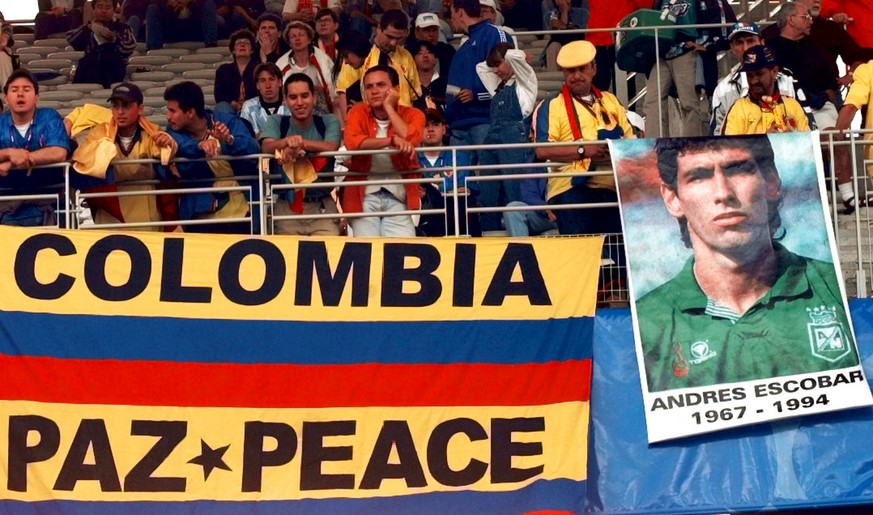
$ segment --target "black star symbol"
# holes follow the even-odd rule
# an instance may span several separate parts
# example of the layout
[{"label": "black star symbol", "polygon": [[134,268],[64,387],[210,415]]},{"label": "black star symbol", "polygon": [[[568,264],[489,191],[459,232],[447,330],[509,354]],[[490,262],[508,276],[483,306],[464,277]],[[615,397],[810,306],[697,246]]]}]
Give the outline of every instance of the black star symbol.
[{"label": "black star symbol", "polygon": [[218,468],[229,471],[232,471],[224,462],[222,458],[230,445],[225,446],[214,450],[211,448],[201,438],[201,454],[187,462],[202,466],[204,473],[204,481],[208,478],[213,469]]}]

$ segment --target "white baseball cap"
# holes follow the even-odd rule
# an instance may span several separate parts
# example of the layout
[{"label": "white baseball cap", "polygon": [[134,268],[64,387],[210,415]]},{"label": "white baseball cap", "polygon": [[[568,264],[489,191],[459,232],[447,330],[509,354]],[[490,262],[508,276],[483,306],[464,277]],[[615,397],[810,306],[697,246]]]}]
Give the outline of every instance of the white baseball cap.
[{"label": "white baseball cap", "polygon": [[420,13],[416,18],[415,23],[415,27],[422,28],[430,27],[435,26],[439,28],[440,24],[438,16],[434,13]]},{"label": "white baseball cap", "polygon": [[490,7],[496,11],[500,10],[497,5],[495,1],[496,0],[480,0],[479,2],[481,6],[482,5]]}]

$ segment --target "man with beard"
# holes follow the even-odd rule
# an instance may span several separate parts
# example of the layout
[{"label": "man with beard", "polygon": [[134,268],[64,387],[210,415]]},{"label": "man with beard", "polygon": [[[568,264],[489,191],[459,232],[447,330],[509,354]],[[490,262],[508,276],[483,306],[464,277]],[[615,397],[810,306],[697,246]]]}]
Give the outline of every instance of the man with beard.
[{"label": "man with beard", "polygon": [[782,96],[776,86],[779,70],[773,51],[763,45],[750,48],[743,54],[742,71],[746,74],[748,82],[748,94],[733,104],[727,116],[724,131],[724,135],[757,134],[780,132],[810,131],[807,118],[801,106],[794,98]]},{"label": "man with beard", "polygon": [[[612,165],[607,145],[581,145],[580,142],[635,137],[624,108],[613,94],[600,91],[591,84],[596,73],[595,47],[588,41],[574,41],[561,48],[557,61],[562,70],[565,83],[560,93],[549,97],[541,102],[534,114],[534,129],[536,142],[568,142],[567,146],[536,147],[536,154],[539,159],[570,164],[556,168],[549,168],[550,172],[580,172],[609,170]],[[617,202],[616,187],[612,174],[586,177],[553,177],[549,179],[547,194],[548,204],[555,205]],[[617,206],[585,209],[565,209],[555,210],[559,232],[563,234],[590,234],[617,233],[621,231],[620,217]]]}]

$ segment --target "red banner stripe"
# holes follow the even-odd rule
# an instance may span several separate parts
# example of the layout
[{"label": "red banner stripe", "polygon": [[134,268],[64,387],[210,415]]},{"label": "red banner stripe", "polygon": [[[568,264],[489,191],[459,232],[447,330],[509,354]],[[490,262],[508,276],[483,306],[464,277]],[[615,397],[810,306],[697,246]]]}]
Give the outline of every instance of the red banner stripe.
[{"label": "red banner stripe", "polygon": [[589,401],[591,360],[520,364],[386,364],[372,363],[348,365],[244,364],[191,363],[156,361],[85,360],[39,357],[14,357],[0,354],[0,400],[20,400],[80,404],[110,404],[156,406],[295,408],[389,406],[492,406],[541,405],[572,401]]}]

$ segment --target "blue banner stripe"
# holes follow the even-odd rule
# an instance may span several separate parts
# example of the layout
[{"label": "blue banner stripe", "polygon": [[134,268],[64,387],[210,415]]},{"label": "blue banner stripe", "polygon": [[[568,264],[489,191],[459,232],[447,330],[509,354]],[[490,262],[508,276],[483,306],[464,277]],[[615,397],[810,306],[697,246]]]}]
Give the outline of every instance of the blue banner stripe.
[{"label": "blue banner stripe", "polygon": [[7,312],[3,316],[5,332],[0,332],[0,354],[66,358],[231,363],[351,364],[358,363],[485,363],[506,364],[539,363],[589,358],[594,317],[533,321],[358,322],[301,322],[245,321],[107,316],[59,315]]},{"label": "blue banner stripe", "polygon": [[0,501],[0,512],[16,515],[38,515],[48,513],[62,513],[66,515],[114,515],[120,513],[135,515],[198,513],[213,515],[254,514],[273,515],[279,513],[285,514],[328,515],[342,514],[405,513],[444,515],[448,513],[519,513],[538,510],[563,510],[575,513],[582,513],[585,493],[585,482],[566,480],[541,480],[515,492],[476,492],[470,491],[444,492],[403,496],[365,499],[309,499],[293,501],[238,501],[228,502],[206,501],[176,502],[106,502],[50,501],[38,502]]}]

